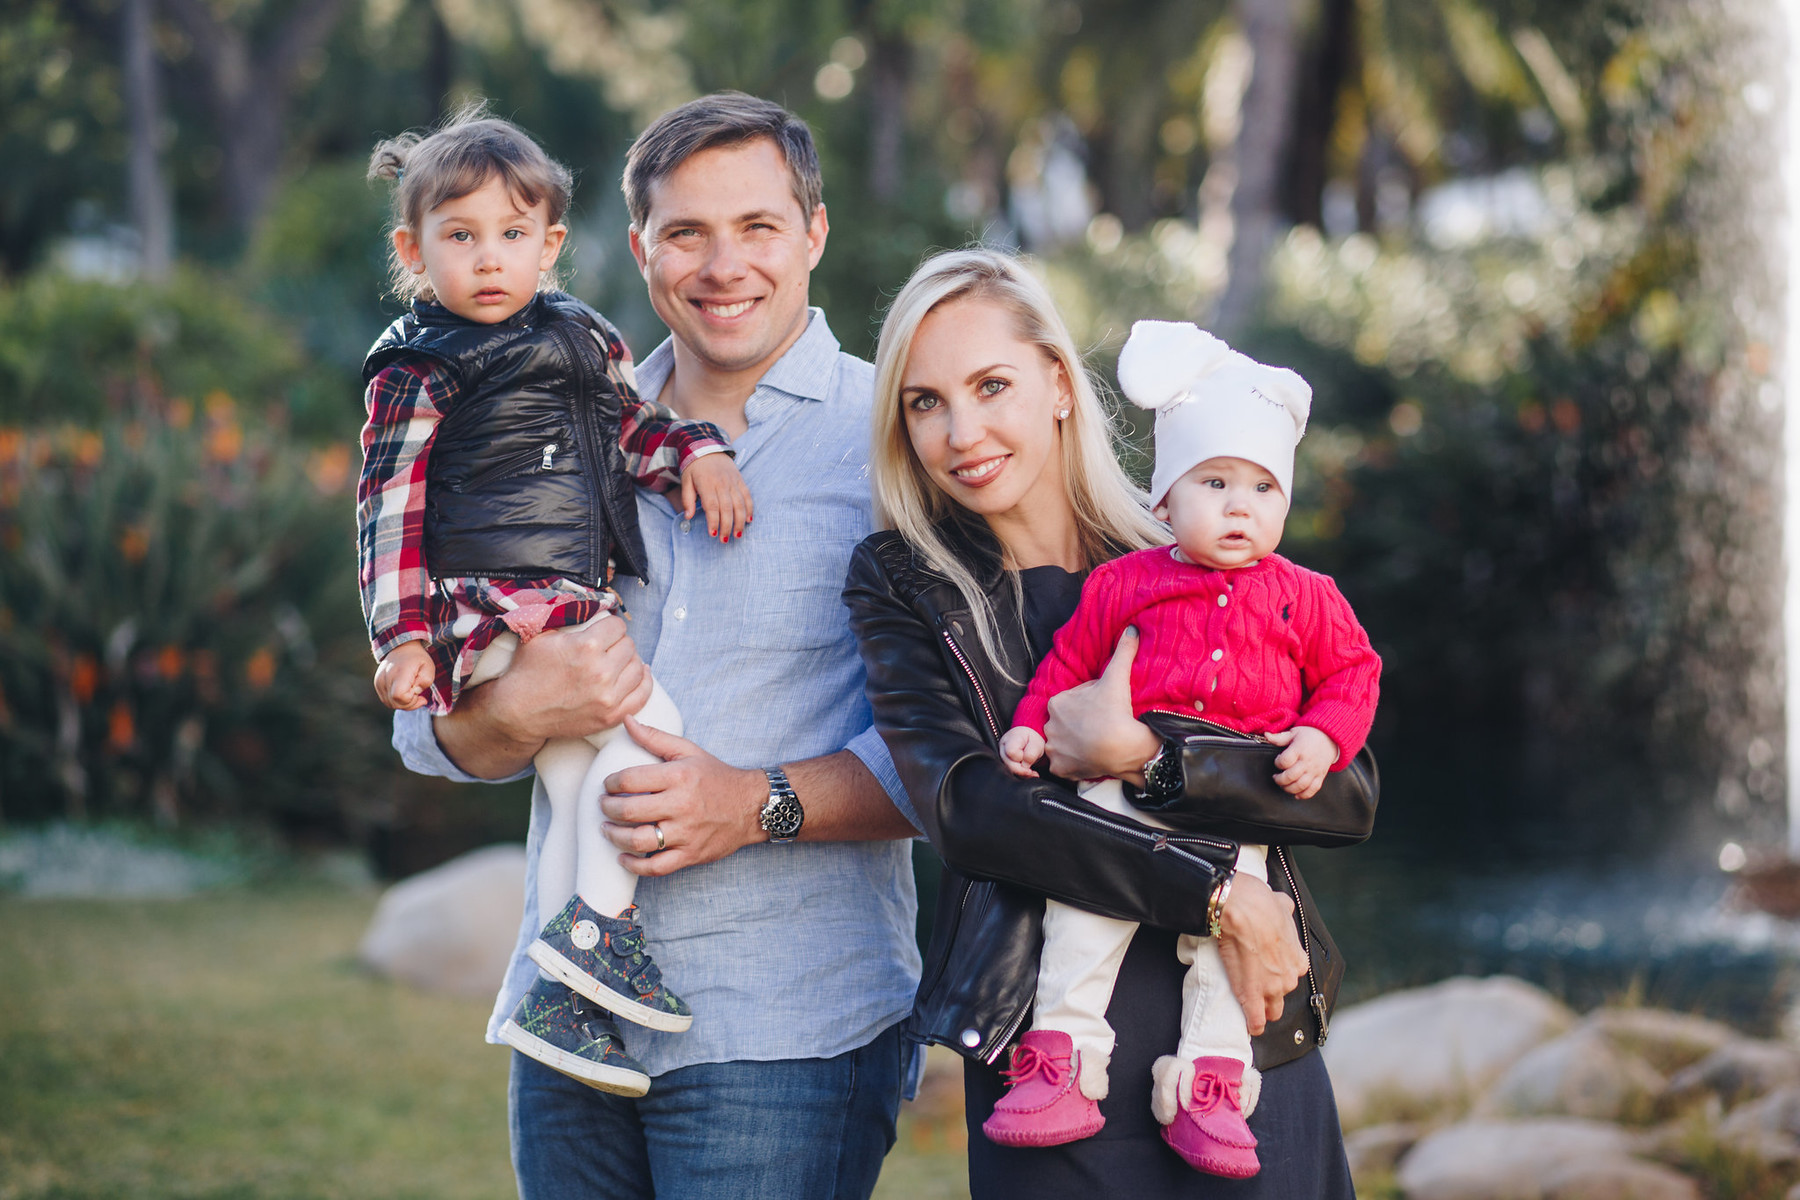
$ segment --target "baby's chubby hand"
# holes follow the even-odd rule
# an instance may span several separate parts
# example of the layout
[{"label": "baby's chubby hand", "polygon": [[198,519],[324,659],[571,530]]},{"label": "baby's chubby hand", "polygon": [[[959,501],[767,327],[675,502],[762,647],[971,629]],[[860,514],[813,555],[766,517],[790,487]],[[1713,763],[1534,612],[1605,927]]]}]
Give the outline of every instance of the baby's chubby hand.
[{"label": "baby's chubby hand", "polygon": [[1018,777],[1037,778],[1034,764],[1045,754],[1046,742],[1042,734],[1029,727],[1016,726],[1009,729],[1003,737],[1000,746],[1003,758],[1009,770]]},{"label": "baby's chubby hand", "polygon": [[374,686],[379,698],[388,708],[405,711],[423,707],[427,702],[425,694],[435,680],[435,667],[423,643],[415,640],[403,643],[393,648],[381,661],[374,676]]},{"label": "baby's chubby hand", "polygon": [[1280,773],[1273,777],[1278,786],[1300,799],[1309,799],[1319,791],[1330,769],[1340,757],[1339,748],[1332,738],[1317,728],[1301,725],[1286,731],[1264,735],[1270,743],[1287,748],[1274,761]]},{"label": "baby's chubby hand", "polygon": [[696,511],[696,502],[705,510],[708,534],[726,543],[734,537],[742,537],[753,516],[753,505],[749,490],[731,455],[722,451],[692,459],[681,479],[681,496],[684,517],[691,520]]}]

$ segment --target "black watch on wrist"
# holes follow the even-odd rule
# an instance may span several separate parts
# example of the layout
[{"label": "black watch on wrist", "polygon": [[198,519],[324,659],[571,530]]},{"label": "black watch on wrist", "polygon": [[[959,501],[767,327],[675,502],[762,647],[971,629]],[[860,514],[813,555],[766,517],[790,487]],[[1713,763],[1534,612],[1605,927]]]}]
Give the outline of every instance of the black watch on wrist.
[{"label": "black watch on wrist", "polygon": [[804,809],[781,767],[764,768],[769,784],[769,795],[759,813],[759,825],[767,834],[770,842],[778,844],[791,842],[796,838],[804,819]]},{"label": "black watch on wrist", "polygon": [[1164,738],[1155,755],[1143,766],[1144,784],[1141,792],[1149,799],[1164,801],[1174,798],[1184,788],[1185,780],[1182,758],[1182,745],[1179,741]]}]

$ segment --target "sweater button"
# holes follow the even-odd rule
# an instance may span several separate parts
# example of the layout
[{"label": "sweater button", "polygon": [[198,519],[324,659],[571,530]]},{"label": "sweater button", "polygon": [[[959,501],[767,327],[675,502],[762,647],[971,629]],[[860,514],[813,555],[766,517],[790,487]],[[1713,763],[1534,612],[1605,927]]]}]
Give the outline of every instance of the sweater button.
[{"label": "sweater button", "polygon": [[1217,602],[1220,607],[1225,607],[1228,603],[1228,595],[1221,593],[1218,597]]},{"label": "sweater button", "polygon": [[1224,657],[1224,653],[1222,649],[1214,649],[1211,655],[1212,661],[1218,662]]}]

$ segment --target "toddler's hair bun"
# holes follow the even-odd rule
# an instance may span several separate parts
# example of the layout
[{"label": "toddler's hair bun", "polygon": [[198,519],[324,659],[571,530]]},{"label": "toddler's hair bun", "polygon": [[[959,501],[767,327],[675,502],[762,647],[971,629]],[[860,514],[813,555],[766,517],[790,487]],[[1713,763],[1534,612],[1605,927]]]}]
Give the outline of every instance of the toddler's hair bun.
[{"label": "toddler's hair bun", "polygon": [[1117,373],[1121,389],[1136,406],[1154,411],[1165,409],[1191,394],[1200,378],[1221,367],[1233,353],[1226,343],[1191,323],[1144,320],[1136,322],[1118,360]]}]

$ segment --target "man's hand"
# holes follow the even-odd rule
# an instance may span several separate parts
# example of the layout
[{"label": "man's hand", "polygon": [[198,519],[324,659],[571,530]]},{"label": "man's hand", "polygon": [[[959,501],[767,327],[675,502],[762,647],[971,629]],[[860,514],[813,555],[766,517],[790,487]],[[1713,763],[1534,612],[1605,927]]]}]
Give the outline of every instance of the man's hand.
[{"label": "man's hand", "polygon": [[1338,760],[1341,752],[1334,740],[1317,728],[1300,725],[1286,731],[1264,735],[1270,743],[1287,748],[1274,761],[1280,773],[1273,777],[1278,786],[1300,799],[1310,799],[1319,791],[1330,769]]},{"label": "man's hand", "polygon": [[1044,755],[1045,739],[1036,730],[1025,726],[1015,726],[1007,731],[1001,742],[1001,753],[1009,771],[1016,776],[1024,778],[1037,778],[1034,764]]},{"label": "man's hand", "polygon": [[453,713],[437,718],[433,728],[444,751],[459,768],[480,778],[502,778],[526,768],[546,740],[553,737],[581,737],[612,726],[643,707],[650,697],[653,681],[621,619],[606,618],[576,628],[549,630],[520,645],[504,675],[462,694]]},{"label": "man's hand", "polygon": [[[745,846],[768,838],[757,820],[769,789],[764,771],[731,767],[687,740],[646,725],[632,717],[625,720],[626,732],[644,749],[665,761],[623,769],[607,777],[599,804],[608,821],[603,827],[607,837],[623,851],[621,862],[632,874],[658,876],[725,857]],[[662,832],[662,850],[658,846],[657,828]]]},{"label": "man's hand", "polygon": [[683,516],[691,521],[696,511],[696,500],[705,511],[708,534],[724,542],[742,536],[753,518],[753,502],[748,488],[730,453],[716,452],[692,460],[680,479]]},{"label": "man's hand", "polygon": [[1142,787],[1142,767],[1156,752],[1161,742],[1153,731],[1134,718],[1129,681],[1140,638],[1135,628],[1126,628],[1103,674],[1097,679],[1071,688],[1050,699],[1045,730],[1051,772],[1065,779],[1118,778]]},{"label": "man's hand", "polygon": [[398,644],[380,661],[374,677],[374,686],[380,700],[390,709],[409,711],[425,706],[427,702],[426,693],[435,681],[435,666],[423,642],[415,640]]},{"label": "man's hand", "polygon": [[1285,997],[1306,973],[1308,962],[1293,921],[1294,903],[1288,896],[1273,891],[1264,881],[1241,871],[1236,874],[1221,918],[1218,948],[1227,976],[1244,1013],[1247,1030],[1253,1037],[1262,1033],[1268,1021],[1281,1017]]}]

